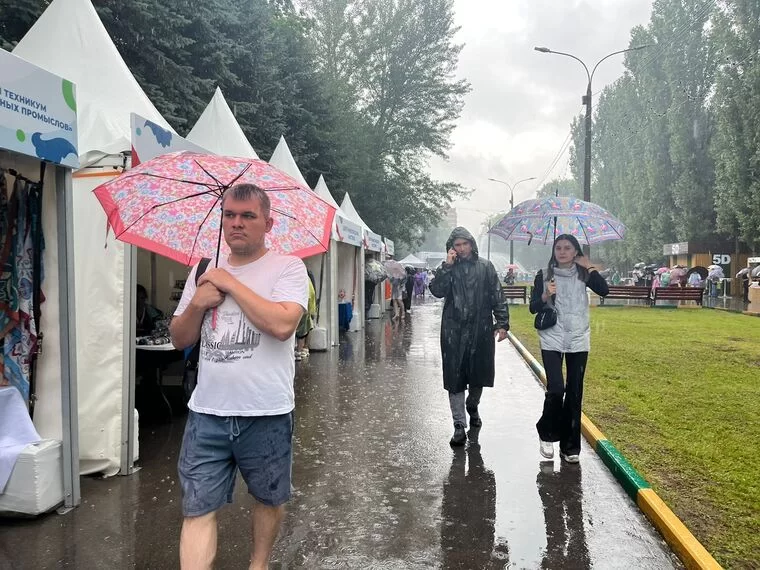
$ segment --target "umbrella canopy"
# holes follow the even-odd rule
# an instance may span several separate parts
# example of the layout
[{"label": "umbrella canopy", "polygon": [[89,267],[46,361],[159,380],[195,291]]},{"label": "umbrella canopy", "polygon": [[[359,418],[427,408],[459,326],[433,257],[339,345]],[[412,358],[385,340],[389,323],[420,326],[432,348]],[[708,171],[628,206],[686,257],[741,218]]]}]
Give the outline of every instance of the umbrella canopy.
[{"label": "umbrella canopy", "polygon": [[582,244],[593,244],[606,241],[623,239],[625,226],[601,206],[575,198],[574,197],[555,197],[527,200],[517,205],[489,231],[508,240],[530,242],[534,239],[543,244],[549,244],[560,234],[571,234]]},{"label": "umbrella canopy", "polygon": [[742,269],[734,276],[737,278],[739,278],[750,273],[750,268],[748,267],[746,267]]},{"label": "umbrella canopy", "polygon": [[221,197],[226,190],[235,184],[248,183],[265,190],[270,199],[274,225],[267,237],[267,246],[280,253],[306,257],[327,251],[335,208],[290,177],[264,162],[256,159],[232,158],[184,151],[163,155],[143,163],[95,189],[95,194],[107,214],[109,224],[118,239],[189,265],[204,257],[226,255],[229,250],[221,238]]},{"label": "umbrella canopy", "polygon": [[722,268],[720,265],[712,264],[714,265],[710,265],[707,267],[708,271],[721,270],[722,272]]},{"label": "umbrella canopy", "polygon": [[723,270],[720,266],[709,266],[708,278],[709,280],[716,281],[725,278]]},{"label": "umbrella canopy", "polygon": [[676,266],[670,270],[671,282],[678,282],[685,283],[687,278],[687,270],[681,266]]},{"label": "umbrella canopy", "polygon": [[388,277],[387,272],[382,263],[373,259],[372,260],[368,260],[365,266],[365,280],[369,281],[374,284],[379,283]]},{"label": "umbrella canopy", "polygon": [[388,260],[384,262],[384,266],[387,272],[388,276],[391,280],[402,281],[406,280],[406,272],[403,265],[401,265],[398,261],[392,260]]}]

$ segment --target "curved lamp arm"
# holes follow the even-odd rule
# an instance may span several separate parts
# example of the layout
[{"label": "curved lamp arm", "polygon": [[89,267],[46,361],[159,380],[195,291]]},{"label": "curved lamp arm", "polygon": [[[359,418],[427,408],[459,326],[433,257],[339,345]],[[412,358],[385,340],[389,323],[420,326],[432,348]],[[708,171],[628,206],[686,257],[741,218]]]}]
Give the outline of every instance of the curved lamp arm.
[{"label": "curved lamp arm", "polygon": [[562,52],[554,51],[548,48],[544,47],[534,47],[534,50],[543,53],[550,53],[564,56],[569,57],[579,62],[583,67],[586,72],[589,83],[591,82],[592,75],[589,71],[587,66],[582,60],[575,56],[571,54]]},{"label": "curved lamp arm", "polygon": [[607,55],[598,61],[594,67],[589,77],[589,84],[592,80],[595,72],[600,63],[612,56],[619,54],[628,52],[633,51],[637,51],[651,46],[649,44],[617,51],[614,52]]}]

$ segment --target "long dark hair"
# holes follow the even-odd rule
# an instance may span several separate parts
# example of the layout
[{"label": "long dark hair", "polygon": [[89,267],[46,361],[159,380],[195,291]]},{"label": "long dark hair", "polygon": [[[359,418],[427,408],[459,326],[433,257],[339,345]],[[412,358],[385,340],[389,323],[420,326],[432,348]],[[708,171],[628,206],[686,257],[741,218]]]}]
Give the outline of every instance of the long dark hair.
[{"label": "long dark hair", "polygon": [[[552,253],[547,267],[546,280],[549,281],[554,277],[554,268],[559,264],[555,257],[554,251],[557,243],[562,240],[570,242],[576,251],[576,256],[583,256],[583,254],[581,246],[577,239],[572,234],[562,234],[556,237],[552,245]],[[578,278],[584,282],[588,281],[589,274],[586,269],[576,264]]]}]

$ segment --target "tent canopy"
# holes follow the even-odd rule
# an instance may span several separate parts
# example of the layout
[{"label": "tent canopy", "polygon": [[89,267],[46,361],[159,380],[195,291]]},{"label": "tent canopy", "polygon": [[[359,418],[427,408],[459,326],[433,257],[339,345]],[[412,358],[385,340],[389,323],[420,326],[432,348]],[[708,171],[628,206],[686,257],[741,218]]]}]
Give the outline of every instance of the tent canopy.
[{"label": "tent canopy", "polygon": [[217,87],[211,100],[188,135],[187,140],[205,148],[218,155],[256,159],[259,158],[240,127],[224,97],[221,89]]},{"label": "tent canopy", "polygon": [[131,142],[130,113],[135,112],[163,128],[171,131],[171,127],[150,101],[124,62],[89,0],[54,0],[13,50],[13,54],[76,83],[80,166],[91,164],[105,155],[129,151]]},{"label": "tent canopy", "polygon": [[399,261],[400,265],[409,266],[416,268],[423,268],[427,267],[427,263],[413,255],[414,254],[410,254],[403,259]]},{"label": "tent canopy", "polygon": [[350,196],[348,192],[346,192],[340,207],[348,216],[352,220],[360,225],[364,229],[369,232],[374,233],[364,221],[358,213],[353,204],[351,200]]},{"label": "tent canopy", "polygon": [[306,182],[298,167],[286,142],[282,135],[269,161],[270,165],[274,166],[287,174],[303,185],[304,188],[310,188]]},{"label": "tent canopy", "polygon": [[[355,222],[340,208],[329,190],[323,176],[321,174],[319,180],[314,189],[315,193],[336,208],[336,215],[333,224],[334,227],[333,232],[334,239],[360,246],[361,244],[362,228]],[[355,235],[355,239],[345,234],[349,232]]]},{"label": "tent canopy", "polygon": [[318,182],[314,189],[315,193],[336,208],[336,215],[352,223],[356,223],[347,215],[337,203],[331,193],[322,175],[321,174]]},{"label": "tent canopy", "polygon": [[323,175],[320,175],[319,179],[316,186],[314,187],[314,191],[322,198],[337,209],[338,213],[342,213],[342,211],[332,195],[324,179]]},{"label": "tent canopy", "polygon": [[[135,415],[125,395],[131,379],[127,377],[128,352],[131,344],[129,337],[129,315],[134,313],[129,292],[134,285],[130,262],[124,245],[110,235],[104,248],[105,213],[91,191],[109,175],[117,176],[118,170],[97,171],[97,177],[75,177],[73,181],[73,236],[75,263],[75,298],[80,468],[82,473],[99,472],[113,474],[126,467],[120,460],[125,457],[129,466],[134,456],[131,446],[134,441],[130,425]],[[157,137],[165,138],[168,133],[175,134],[142,90],[118,52],[89,0],[54,0],[13,50],[16,55],[71,81],[76,85],[80,163],[82,167],[96,164],[106,157],[128,152],[131,147],[131,113],[137,113],[150,122],[146,127]]]}]

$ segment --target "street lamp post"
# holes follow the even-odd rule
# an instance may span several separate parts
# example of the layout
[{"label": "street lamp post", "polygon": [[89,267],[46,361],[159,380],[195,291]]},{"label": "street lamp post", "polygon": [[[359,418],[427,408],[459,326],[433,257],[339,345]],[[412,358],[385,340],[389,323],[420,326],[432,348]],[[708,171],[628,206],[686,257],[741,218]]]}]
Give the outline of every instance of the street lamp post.
[{"label": "street lamp post", "polygon": [[[512,185],[504,181],[493,178],[489,178],[489,180],[495,182],[503,184],[509,189],[510,193],[510,210],[514,208],[514,202],[513,200],[514,196],[513,191],[520,183],[536,179],[536,177],[531,177],[520,180],[516,182]],[[510,265],[514,263],[514,242],[510,239]],[[489,260],[490,258],[490,227],[489,229]]]},{"label": "street lamp post", "polygon": [[[636,51],[650,46],[644,45],[613,52],[605,56],[596,63],[591,72],[583,61],[577,57],[571,54],[562,52],[554,51],[546,47],[535,47],[534,50],[543,53],[549,53],[569,57],[579,62],[583,67],[587,74],[588,83],[586,93],[582,98],[582,102],[585,106],[585,122],[584,167],[583,196],[584,201],[590,201],[591,197],[591,155],[592,121],[591,117],[592,107],[592,80],[595,72],[600,63],[612,56],[632,51]],[[588,256],[590,248],[587,244],[583,246],[585,255]]]}]

